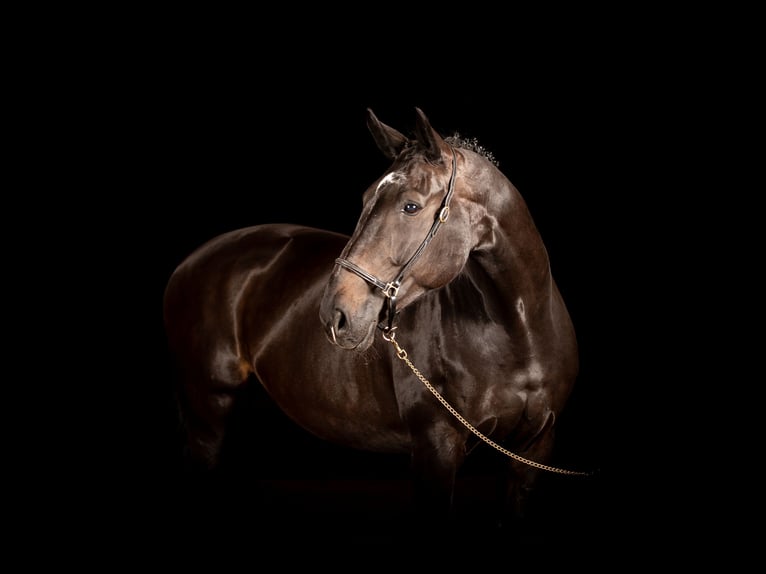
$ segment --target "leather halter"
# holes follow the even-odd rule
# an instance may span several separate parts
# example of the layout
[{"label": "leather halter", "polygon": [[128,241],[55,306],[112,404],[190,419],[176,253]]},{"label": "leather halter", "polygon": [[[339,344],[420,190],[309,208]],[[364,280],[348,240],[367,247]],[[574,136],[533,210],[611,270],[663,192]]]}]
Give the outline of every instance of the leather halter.
[{"label": "leather halter", "polygon": [[449,204],[454,191],[456,168],[456,156],[454,148],[450,147],[452,154],[452,170],[447,191],[440,208],[428,233],[415,252],[402,267],[396,277],[391,282],[385,282],[348,260],[343,258],[336,258],[335,263],[353,272],[366,281],[382,290],[388,302],[388,325],[382,323],[377,326],[387,334],[394,329],[394,321],[396,313],[396,299],[400,285],[405,274],[422,253],[427,245],[436,234],[441,224],[447,221],[449,214]]}]

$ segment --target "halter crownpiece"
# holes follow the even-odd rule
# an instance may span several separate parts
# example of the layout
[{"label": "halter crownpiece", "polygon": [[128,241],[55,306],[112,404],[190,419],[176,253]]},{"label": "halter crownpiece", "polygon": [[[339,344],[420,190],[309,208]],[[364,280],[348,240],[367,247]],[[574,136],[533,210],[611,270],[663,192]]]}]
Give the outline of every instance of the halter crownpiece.
[{"label": "halter crownpiece", "polygon": [[454,148],[450,146],[452,154],[452,169],[447,191],[437,215],[428,233],[415,252],[402,267],[394,280],[386,283],[345,258],[336,258],[335,263],[353,272],[366,281],[379,288],[387,298],[388,304],[388,322],[386,326],[378,325],[386,334],[394,329],[394,320],[396,313],[396,299],[400,285],[405,274],[435,236],[440,226],[447,221],[449,214],[449,204],[454,191],[456,168],[456,154]]}]

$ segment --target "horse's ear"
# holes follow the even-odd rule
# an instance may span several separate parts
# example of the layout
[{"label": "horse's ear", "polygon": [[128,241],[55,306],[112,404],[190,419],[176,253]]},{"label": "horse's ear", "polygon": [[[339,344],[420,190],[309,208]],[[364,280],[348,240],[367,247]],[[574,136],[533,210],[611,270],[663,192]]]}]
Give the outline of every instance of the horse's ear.
[{"label": "horse's ear", "polygon": [[416,136],[418,141],[424,148],[425,155],[429,161],[437,162],[442,160],[442,149],[447,146],[443,139],[432,127],[428,119],[420,108],[416,108],[417,115],[416,122]]},{"label": "horse's ear", "polygon": [[368,117],[367,121],[367,125],[378,147],[388,159],[393,160],[396,158],[408,142],[407,138],[397,130],[386,125],[379,121],[370,108],[367,108]]}]

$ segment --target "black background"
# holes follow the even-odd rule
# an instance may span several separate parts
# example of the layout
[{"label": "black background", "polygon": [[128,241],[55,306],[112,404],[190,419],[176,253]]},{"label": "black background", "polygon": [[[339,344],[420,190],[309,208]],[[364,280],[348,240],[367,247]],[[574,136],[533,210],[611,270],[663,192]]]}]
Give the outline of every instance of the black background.
[{"label": "black background", "polygon": [[[221,232],[258,223],[291,221],[350,234],[360,210],[362,193],[388,166],[367,132],[365,111],[369,106],[382,121],[409,135],[419,106],[440,133],[474,137],[498,159],[500,168],[523,194],[548,249],[552,269],[573,318],[580,346],[581,375],[563,418],[553,465],[599,472],[594,478],[545,477],[534,529],[509,544],[546,545],[572,539],[587,553],[626,537],[625,529],[653,511],[645,491],[632,490],[646,458],[645,435],[637,438],[634,413],[641,410],[642,361],[637,332],[651,316],[645,272],[646,250],[636,249],[635,236],[640,226],[658,227],[662,218],[646,219],[647,167],[653,156],[644,149],[658,111],[675,105],[663,98],[658,81],[638,82],[646,73],[642,52],[611,37],[586,37],[553,51],[541,51],[546,38],[467,48],[438,42],[385,43],[376,37],[331,39],[294,52],[250,34],[178,26],[124,37],[126,41],[98,56],[86,45],[87,59],[58,83],[69,89],[62,130],[87,139],[82,158],[65,168],[75,174],[87,163],[81,184],[92,192],[87,223],[73,230],[82,256],[77,263],[95,282],[74,285],[72,324],[87,305],[101,335],[78,345],[99,364],[98,390],[87,399],[93,422],[82,429],[89,438],[74,452],[90,471],[80,483],[111,522],[140,524],[130,541],[137,548],[150,541],[166,547],[178,535],[188,542],[207,532],[219,542],[234,528],[238,544],[251,545],[266,529],[305,543],[335,532],[365,548],[388,542],[401,522],[403,461],[346,451],[314,441],[270,409],[263,397],[253,397],[265,415],[241,440],[242,474],[212,485],[189,484],[178,472],[176,424],[162,321],[162,293],[172,270],[197,246]],[[471,507],[470,497],[462,508],[468,522],[486,511]],[[487,457],[468,469],[467,478],[482,477]],[[603,41],[618,50],[618,66]]]}]

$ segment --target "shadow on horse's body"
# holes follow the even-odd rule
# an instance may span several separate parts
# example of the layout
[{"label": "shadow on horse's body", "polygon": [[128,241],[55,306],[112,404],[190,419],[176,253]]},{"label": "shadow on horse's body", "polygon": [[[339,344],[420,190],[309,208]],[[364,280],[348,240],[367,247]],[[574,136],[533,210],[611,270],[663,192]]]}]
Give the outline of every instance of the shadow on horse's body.
[{"label": "shadow on horse's body", "polygon": [[[393,164],[365,193],[363,211],[352,237],[297,225],[269,224],[236,230],[213,239],[191,254],[172,274],[165,293],[165,322],[169,345],[178,366],[180,403],[190,460],[210,469],[218,464],[230,414],[246,381],[257,379],[280,409],[291,419],[321,439],[359,450],[409,455],[416,503],[429,516],[440,519],[450,514],[458,472],[478,438],[419,381],[406,357],[456,412],[489,439],[520,456],[544,465],[550,459],[557,419],[570,395],[579,368],[576,338],[567,310],[552,276],[545,247],[522,197],[480,148],[456,138],[442,139],[419,109],[413,140],[384,124],[370,111],[367,125],[380,149]],[[499,510],[517,515],[541,468],[496,453],[507,479]]]}]

